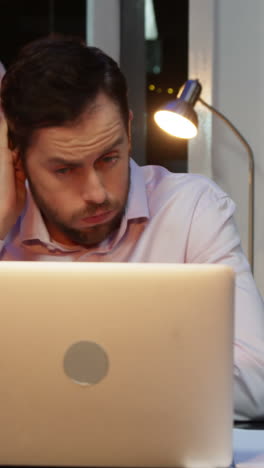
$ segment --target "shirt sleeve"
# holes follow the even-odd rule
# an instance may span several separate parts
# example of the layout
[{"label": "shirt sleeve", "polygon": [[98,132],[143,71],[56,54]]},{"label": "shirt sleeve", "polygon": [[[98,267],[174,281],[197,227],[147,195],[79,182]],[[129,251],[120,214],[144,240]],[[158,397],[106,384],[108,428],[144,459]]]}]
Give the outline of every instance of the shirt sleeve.
[{"label": "shirt sleeve", "polygon": [[234,397],[235,419],[240,420],[263,418],[264,414],[264,304],[251,273],[249,265],[241,247],[240,237],[233,217],[235,209],[235,203],[217,187],[210,185],[198,199],[193,216],[188,245],[187,261],[191,263],[216,263],[230,265],[236,273],[235,282],[235,331],[234,354]]}]

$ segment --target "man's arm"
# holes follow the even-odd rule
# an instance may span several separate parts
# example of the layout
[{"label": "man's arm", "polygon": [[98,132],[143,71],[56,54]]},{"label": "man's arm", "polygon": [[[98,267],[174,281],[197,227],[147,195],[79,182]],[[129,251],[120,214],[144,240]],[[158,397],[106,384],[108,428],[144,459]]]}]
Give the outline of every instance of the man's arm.
[{"label": "man's arm", "polygon": [[219,263],[231,265],[236,274],[235,289],[235,314],[234,373],[235,418],[239,420],[264,417],[264,304],[252,276],[248,262],[241,248],[239,235],[233,218],[235,206],[231,199],[212,183],[209,183],[200,198],[196,208],[191,229],[188,248],[188,262],[199,263]]},{"label": "man's arm", "polygon": [[18,153],[9,149],[7,132],[8,134],[7,124],[3,114],[0,110],[0,240],[3,240],[7,235],[16,222],[24,206],[26,197],[25,176],[21,160]]}]

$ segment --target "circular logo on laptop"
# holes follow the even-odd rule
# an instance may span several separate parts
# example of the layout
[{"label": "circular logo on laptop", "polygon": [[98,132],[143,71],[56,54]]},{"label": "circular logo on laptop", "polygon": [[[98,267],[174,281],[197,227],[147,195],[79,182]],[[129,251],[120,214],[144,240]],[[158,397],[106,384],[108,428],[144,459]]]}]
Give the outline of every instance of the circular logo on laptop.
[{"label": "circular logo on laptop", "polygon": [[99,382],[107,375],[109,367],[109,360],[107,354],[103,348],[95,342],[85,341],[78,341],[80,342],[73,343],[67,350],[64,356],[64,371],[66,375],[76,383],[82,385],[93,385]]}]

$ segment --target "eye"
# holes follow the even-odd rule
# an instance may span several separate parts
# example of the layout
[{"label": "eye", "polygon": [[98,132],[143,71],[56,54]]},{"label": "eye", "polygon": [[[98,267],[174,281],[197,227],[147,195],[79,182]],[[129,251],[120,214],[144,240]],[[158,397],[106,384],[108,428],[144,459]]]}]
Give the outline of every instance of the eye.
[{"label": "eye", "polygon": [[70,173],[72,170],[72,168],[68,167],[65,167],[57,169],[56,168],[55,173],[59,175],[64,175]]},{"label": "eye", "polygon": [[116,155],[107,155],[102,157],[102,162],[106,163],[107,164],[111,164],[115,163],[118,159],[118,156]]}]

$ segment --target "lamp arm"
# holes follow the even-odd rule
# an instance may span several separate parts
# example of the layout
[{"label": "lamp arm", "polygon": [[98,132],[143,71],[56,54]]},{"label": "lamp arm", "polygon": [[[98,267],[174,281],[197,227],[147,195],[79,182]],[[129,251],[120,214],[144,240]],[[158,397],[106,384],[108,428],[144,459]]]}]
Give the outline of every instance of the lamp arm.
[{"label": "lamp arm", "polygon": [[228,118],[226,118],[223,114],[203,100],[200,96],[197,100],[224,121],[229,127],[236,135],[247,150],[248,158],[248,259],[251,266],[252,274],[254,270],[254,200],[255,172],[254,155],[252,149],[246,140],[243,136],[238,130],[231,122]]}]

